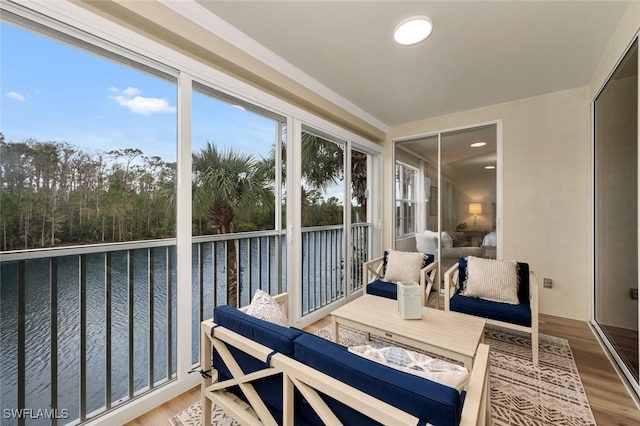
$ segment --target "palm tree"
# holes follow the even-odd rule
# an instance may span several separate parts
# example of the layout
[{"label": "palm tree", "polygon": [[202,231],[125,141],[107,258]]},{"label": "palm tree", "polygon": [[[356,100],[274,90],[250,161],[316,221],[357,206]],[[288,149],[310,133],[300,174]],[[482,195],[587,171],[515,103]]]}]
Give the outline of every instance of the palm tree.
[{"label": "palm tree", "polygon": [[[209,143],[199,152],[193,154],[193,196],[194,208],[206,208],[209,225],[215,229],[220,234],[226,234],[234,232],[233,221],[239,209],[246,208],[257,205],[270,206],[274,199],[267,176],[260,170],[259,164],[251,154],[242,153],[230,148],[220,151],[214,144]],[[227,303],[233,306],[237,306],[237,279],[238,275],[236,257],[237,249],[235,241],[226,245]]]},{"label": "palm tree", "polygon": [[352,149],[351,154],[351,176],[352,196],[362,208],[362,213],[364,216],[363,220],[366,222],[367,206],[367,199],[366,195],[367,187],[367,154]]},{"label": "palm tree", "polygon": [[[344,179],[344,147],[339,144],[309,133],[303,132],[302,137],[302,177],[312,189],[325,190],[328,186],[336,184]],[[367,162],[367,154],[352,149],[351,154],[351,180],[352,196],[362,208],[364,214],[366,215]],[[303,188],[303,199],[306,192]]]}]

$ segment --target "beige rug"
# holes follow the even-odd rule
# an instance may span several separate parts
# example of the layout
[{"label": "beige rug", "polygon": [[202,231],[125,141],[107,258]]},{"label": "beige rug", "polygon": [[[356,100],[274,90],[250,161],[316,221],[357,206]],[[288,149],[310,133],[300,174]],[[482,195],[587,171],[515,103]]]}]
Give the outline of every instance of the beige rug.
[{"label": "beige rug", "polygon": [[[540,353],[539,368],[534,368],[531,361],[530,337],[525,333],[494,327],[487,326],[485,333],[485,342],[491,346],[491,381],[492,417],[494,425],[570,426],[577,425],[596,425],[567,340],[542,334],[540,336]],[[170,419],[170,424],[177,426],[200,425],[200,404],[198,403]],[[350,346],[364,344],[363,333],[351,329],[340,330],[341,343]],[[218,408],[214,408],[212,425],[220,426],[237,425],[234,421]],[[327,338],[331,337],[330,327],[325,327],[316,334]],[[372,338],[372,340],[388,344],[388,340]]]}]

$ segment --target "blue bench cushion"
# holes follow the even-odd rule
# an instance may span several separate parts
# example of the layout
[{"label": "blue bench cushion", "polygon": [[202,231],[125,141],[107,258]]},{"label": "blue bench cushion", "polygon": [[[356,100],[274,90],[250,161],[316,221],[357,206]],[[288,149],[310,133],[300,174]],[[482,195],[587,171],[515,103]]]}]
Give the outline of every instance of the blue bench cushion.
[{"label": "blue bench cushion", "polygon": [[303,333],[301,330],[277,325],[270,322],[253,317],[237,309],[227,305],[219,306],[214,309],[213,320],[215,324],[222,326],[254,341],[258,343],[271,348],[278,352],[289,356],[293,356],[293,341]]},{"label": "blue bench cushion", "polygon": [[[314,335],[304,334],[294,341],[294,358],[307,365],[409,413],[426,422],[436,425],[459,425],[463,396],[456,389],[379,364],[351,353],[344,347]],[[377,423],[340,402],[325,396],[325,400],[344,425],[368,425]],[[305,421],[314,424],[322,424],[309,407],[298,401],[296,407]]]},{"label": "blue bench cushion", "polygon": [[[217,324],[287,356],[293,357],[293,341],[305,332],[300,330],[281,326],[250,316],[230,306],[219,306],[214,309],[213,321]],[[256,390],[265,402],[277,421],[282,422],[282,378],[280,374],[271,377],[259,380],[253,383]],[[231,346],[230,351],[245,374],[266,368],[265,363]],[[230,379],[232,374],[214,349],[213,366],[218,372],[219,381]],[[238,396],[246,400],[240,389],[236,387],[229,389]]]}]

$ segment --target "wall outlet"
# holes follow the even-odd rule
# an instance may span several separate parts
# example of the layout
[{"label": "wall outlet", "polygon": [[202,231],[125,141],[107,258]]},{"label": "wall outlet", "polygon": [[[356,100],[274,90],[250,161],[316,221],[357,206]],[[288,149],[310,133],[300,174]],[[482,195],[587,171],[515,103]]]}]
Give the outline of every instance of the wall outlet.
[{"label": "wall outlet", "polygon": [[543,287],[546,288],[552,288],[552,280],[549,278],[544,278],[543,281]]},{"label": "wall outlet", "polygon": [[630,291],[631,299],[634,300],[638,300],[638,288],[631,288]]}]

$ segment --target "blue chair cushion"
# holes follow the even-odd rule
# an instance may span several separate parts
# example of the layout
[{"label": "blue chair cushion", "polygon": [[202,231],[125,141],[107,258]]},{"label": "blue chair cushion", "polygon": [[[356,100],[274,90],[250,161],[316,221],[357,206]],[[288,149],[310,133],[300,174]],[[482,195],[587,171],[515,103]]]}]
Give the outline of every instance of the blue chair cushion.
[{"label": "blue chair cushion", "polygon": [[366,293],[373,295],[387,298],[392,299],[397,299],[397,287],[395,283],[387,282],[380,279],[374,281],[366,286]]},{"label": "blue chair cushion", "polygon": [[[426,422],[436,425],[457,425],[460,421],[463,397],[457,390],[435,382],[379,364],[349,352],[345,347],[311,334],[306,334],[294,340],[295,359],[305,364],[415,416]],[[325,401],[344,425],[366,425],[377,424],[367,417],[336,400],[325,396]],[[299,400],[296,406],[304,420],[312,424],[322,424],[309,407]]]},{"label": "blue chair cushion", "polygon": [[484,299],[465,296],[460,294],[459,289],[450,300],[450,310],[475,316],[520,325],[527,327],[531,327],[531,310],[529,301],[515,305],[485,300]]}]

